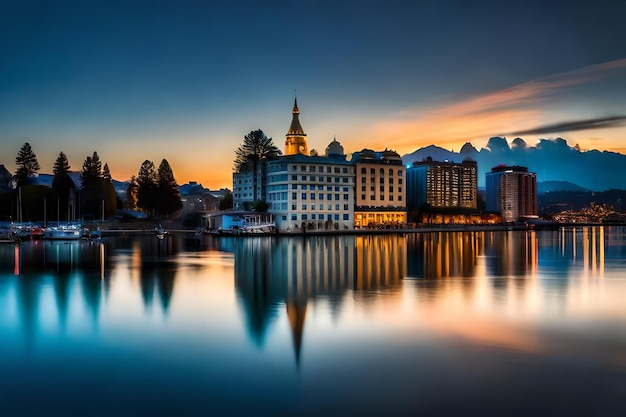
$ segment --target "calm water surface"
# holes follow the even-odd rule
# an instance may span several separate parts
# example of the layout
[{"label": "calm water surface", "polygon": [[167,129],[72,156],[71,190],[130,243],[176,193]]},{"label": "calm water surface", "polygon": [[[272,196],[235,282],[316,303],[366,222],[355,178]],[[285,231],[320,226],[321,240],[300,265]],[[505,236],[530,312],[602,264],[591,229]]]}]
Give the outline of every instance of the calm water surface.
[{"label": "calm water surface", "polygon": [[550,415],[626,416],[626,229],[596,227],[544,232],[477,232],[376,236],[220,238],[171,236],[162,241],[147,236],[111,238],[101,242],[33,242],[0,245],[0,416],[371,415]]}]

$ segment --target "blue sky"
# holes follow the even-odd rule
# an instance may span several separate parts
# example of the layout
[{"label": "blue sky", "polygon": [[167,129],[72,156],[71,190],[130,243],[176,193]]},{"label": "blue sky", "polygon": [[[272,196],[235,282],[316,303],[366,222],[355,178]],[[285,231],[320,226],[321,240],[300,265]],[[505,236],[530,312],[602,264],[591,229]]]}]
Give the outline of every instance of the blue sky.
[{"label": "blue sky", "polygon": [[[24,142],[30,142],[46,173],[60,151],[67,153],[73,169],[79,170],[86,156],[95,151],[108,163],[115,179],[125,180],[137,172],[142,161],[168,159],[180,184],[193,179],[213,188],[230,186],[234,151],[248,131],[261,128],[282,149],[296,89],[303,124],[310,146],[322,152],[335,135],[349,153],[367,147],[377,149],[392,148],[403,154],[433,143],[448,149],[458,149],[466,140],[481,148],[489,138],[566,122],[626,115],[626,24],[626,2],[378,1],[178,1],[0,1],[0,162],[13,172],[15,155]],[[608,127],[523,136],[530,145],[541,137],[561,137],[584,148],[626,152],[625,128],[619,119]]]}]

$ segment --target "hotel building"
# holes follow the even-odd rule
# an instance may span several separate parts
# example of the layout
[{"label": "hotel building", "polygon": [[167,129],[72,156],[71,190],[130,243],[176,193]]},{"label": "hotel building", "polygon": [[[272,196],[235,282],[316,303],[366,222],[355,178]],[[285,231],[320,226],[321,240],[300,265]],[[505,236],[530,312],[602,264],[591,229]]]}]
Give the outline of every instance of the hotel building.
[{"label": "hotel building", "polygon": [[505,222],[511,222],[516,221],[521,218],[536,218],[538,213],[537,204],[537,195],[536,174],[528,171],[528,167],[499,165],[486,174],[486,210],[492,212],[499,212]]},{"label": "hotel building", "polygon": [[437,209],[451,208],[477,209],[477,163],[467,157],[462,163],[434,161],[429,157],[422,161],[416,162],[406,168],[407,186],[407,203],[409,211],[426,208]]},{"label": "hotel building", "polygon": [[397,225],[406,223],[406,190],[404,182],[406,170],[399,155],[395,151],[387,150],[378,153],[368,149],[363,149],[362,151],[354,153],[351,162],[354,166],[356,174],[355,191],[356,206],[354,212],[354,224],[355,228],[383,225]]}]

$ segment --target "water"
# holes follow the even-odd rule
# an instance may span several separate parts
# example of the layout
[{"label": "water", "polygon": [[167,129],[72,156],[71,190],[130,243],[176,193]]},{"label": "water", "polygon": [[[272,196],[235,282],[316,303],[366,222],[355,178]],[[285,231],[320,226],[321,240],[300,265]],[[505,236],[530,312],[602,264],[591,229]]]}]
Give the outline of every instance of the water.
[{"label": "water", "polygon": [[0,416],[16,416],[357,415],[626,415],[626,229],[594,227],[545,232],[477,232],[371,236],[220,238],[187,239],[175,235],[160,241],[151,236],[109,238],[102,243],[78,242],[31,242],[0,245]]}]

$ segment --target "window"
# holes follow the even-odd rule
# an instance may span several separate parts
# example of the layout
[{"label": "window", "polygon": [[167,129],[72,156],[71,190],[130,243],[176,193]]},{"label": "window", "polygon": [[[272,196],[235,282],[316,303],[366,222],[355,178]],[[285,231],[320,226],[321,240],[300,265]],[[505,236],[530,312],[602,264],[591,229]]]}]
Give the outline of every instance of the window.
[{"label": "window", "polygon": [[349,178],[347,177],[343,177],[342,180],[343,183],[347,183],[349,182]]},{"label": "window", "polygon": [[335,192],[339,192],[340,191],[340,187],[335,187],[334,190]]},{"label": "window", "polygon": [[302,204],[302,210],[307,210],[307,204]]},{"label": "window", "polygon": [[293,221],[297,221],[297,216],[296,214],[292,214],[291,216],[291,220]]},{"label": "window", "polygon": [[349,210],[349,207],[348,209],[349,205],[348,204],[344,204],[343,209],[345,211]]},{"label": "window", "polygon": [[319,196],[319,200],[324,200],[324,194],[320,193]]},{"label": "window", "polygon": [[323,176],[319,176],[318,178],[318,182],[322,182],[324,181],[324,177]]},{"label": "window", "polygon": [[282,216],[282,221],[286,221],[287,220],[287,216],[285,215]]},{"label": "window", "polygon": [[367,168],[363,167],[362,166],[361,171],[362,174],[366,174],[366,169]]},{"label": "window", "polygon": [[302,220],[307,220],[307,214],[302,214]]},{"label": "window", "polygon": [[301,185],[301,189],[304,190],[308,189],[307,188],[307,186],[305,185]]},{"label": "window", "polygon": [[327,194],[327,200],[332,200],[332,194]]},{"label": "window", "polygon": [[403,188],[402,187],[398,187],[398,192],[402,193],[401,192],[403,191]]},{"label": "window", "polygon": [[373,168],[370,169],[370,174],[373,175],[375,174],[375,169]]},{"label": "window", "polygon": [[343,220],[349,220],[349,214],[343,214]]},{"label": "window", "polygon": [[293,192],[295,193],[292,193],[292,198],[293,200],[297,199],[297,193]]},{"label": "window", "polygon": [[306,166],[302,165],[300,168],[301,171],[306,171]]},{"label": "window", "polygon": [[328,214],[327,216],[327,220],[332,220],[332,214]]},{"label": "window", "polygon": [[342,170],[343,173],[348,173],[348,169],[347,167],[343,167]]},{"label": "window", "polygon": [[316,205],[314,204],[311,205],[311,210],[316,210]]},{"label": "window", "polygon": [[393,193],[394,189],[394,187],[392,186],[389,187],[389,192],[392,193]]},{"label": "window", "polygon": [[389,184],[393,184],[394,182],[394,180],[391,176],[389,179]]},{"label": "window", "polygon": [[339,199],[340,195],[339,194],[335,194],[334,197],[336,198],[334,198],[337,202],[340,198]]},{"label": "window", "polygon": [[349,195],[347,194],[343,194],[343,200],[346,201],[349,199]]},{"label": "window", "polygon": [[349,188],[347,187],[343,187],[343,192],[348,192],[349,190]]},{"label": "window", "polygon": [[293,189],[297,189],[297,185],[296,184],[292,184],[291,187]]},{"label": "window", "polygon": [[318,172],[322,173],[324,170],[323,171],[323,166],[318,166]]},{"label": "window", "polygon": [[316,177],[314,176],[310,176],[309,179],[309,181],[314,182],[316,179]]},{"label": "window", "polygon": [[333,172],[332,171],[330,166],[327,166],[326,168],[326,172],[329,173]]},{"label": "window", "polygon": [[380,177],[384,177],[384,170],[382,167],[380,170]]},{"label": "window", "polygon": [[380,191],[381,193],[384,192],[385,188],[384,185],[381,185],[380,187]]},{"label": "window", "polygon": [[363,185],[361,188],[361,191],[364,192],[366,191],[366,186]]},{"label": "window", "polygon": [[373,194],[370,195],[370,200],[375,200],[375,195]]},{"label": "window", "polygon": [[402,201],[402,196],[398,196],[398,200],[401,201]]},{"label": "window", "polygon": [[302,181],[306,181],[307,177],[306,175],[302,175],[301,178]]},{"label": "window", "polygon": [[398,176],[401,177],[402,177],[402,170],[398,170]]},{"label": "window", "polygon": [[389,199],[389,201],[393,201],[394,199],[394,198],[393,194],[390,194]]},{"label": "window", "polygon": [[311,172],[315,172],[316,171],[315,166],[311,165],[309,168],[310,173]]},{"label": "window", "polygon": [[292,204],[291,209],[292,210],[294,211],[297,210],[297,206],[296,204]]},{"label": "window", "polygon": [[315,200],[316,194],[314,193],[310,193],[310,198],[311,200]]},{"label": "window", "polygon": [[327,177],[327,182],[332,182],[332,177]]},{"label": "window", "polygon": [[328,210],[331,211],[332,211],[332,204],[328,204],[327,207]]},{"label": "window", "polygon": [[302,193],[301,196],[302,199],[305,200],[307,199],[307,195],[306,193]]},{"label": "window", "polygon": [[292,181],[297,181],[297,175],[292,175]]},{"label": "window", "polygon": [[339,183],[340,178],[338,177],[336,177],[334,178],[335,182],[334,180],[335,183]]},{"label": "window", "polygon": [[316,214],[311,214],[311,220],[315,220],[316,218]]},{"label": "window", "polygon": [[338,167],[334,167],[334,173],[340,173],[340,168]]},{"label": "window", "polygon": [[334,216],[334,220],[338,221],[339,219],[339,214],[335,214]]},{"label": "window", "polygon": [[403,184],[403,180],[401,178],[398,180],[398,184]]},{"label": "window", "polygon": [[389,176],[393,176],[393,170],[391,167],[389,170]]},{"label": "window", "polygon": [[362,194],[361,196],[361,200],[365,200],[366,198],[365,194]]}]

